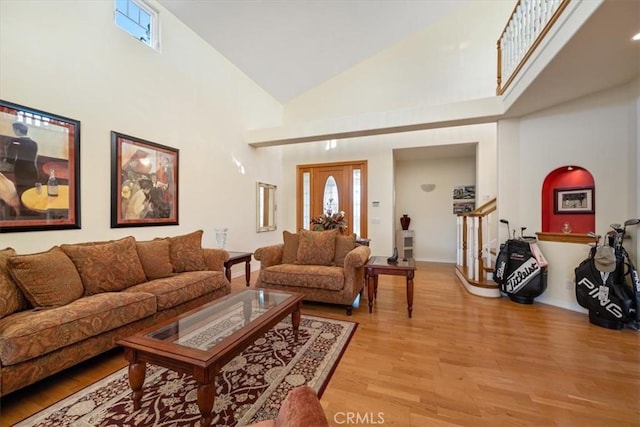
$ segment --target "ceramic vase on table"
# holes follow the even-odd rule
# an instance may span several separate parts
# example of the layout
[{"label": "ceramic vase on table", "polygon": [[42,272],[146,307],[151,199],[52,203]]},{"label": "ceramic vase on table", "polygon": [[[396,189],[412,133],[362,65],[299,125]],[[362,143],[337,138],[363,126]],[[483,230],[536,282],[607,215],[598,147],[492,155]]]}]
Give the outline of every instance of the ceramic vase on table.
[{"label": "ceramic vase on table", "polygon": [[400,219],[402,230],[408,230],[409,228],[410,223],[411,219],[407,214],[403,214],[403,215]]}]

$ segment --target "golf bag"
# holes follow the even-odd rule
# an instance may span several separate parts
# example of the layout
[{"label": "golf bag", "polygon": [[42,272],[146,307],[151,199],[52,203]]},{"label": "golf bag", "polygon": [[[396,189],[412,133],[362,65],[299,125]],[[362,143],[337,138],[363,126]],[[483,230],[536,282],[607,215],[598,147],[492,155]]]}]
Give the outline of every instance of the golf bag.
[{"label": "golf bag", "polygon": [[[609,329],[622,329],[626,324],[636,330],[640,324],[640,313],[638,309],[640,305],[640,280],[638,272],[625,249],[619,246],[615,253],[615,271],[608,273],[603,273],[597,269],[594,259],[596,252],[596,248],[592,248],[588,258],[582,261],[575,271],[575,288],[576,298],[579,305],[589,310],[589,319],[590,323]],[[625,279],[629,276],[631,284]]]},{"label": "golf bag", "polygon": [[547,286],[547,262],[538,247],[535,238],[527,238],[525,239],[510,239],[501,245],[493,275],[493,280],[499,284],[501,292],[505,293],[512,301],[523,304],[532,304],[535,298],[543,293]]}]

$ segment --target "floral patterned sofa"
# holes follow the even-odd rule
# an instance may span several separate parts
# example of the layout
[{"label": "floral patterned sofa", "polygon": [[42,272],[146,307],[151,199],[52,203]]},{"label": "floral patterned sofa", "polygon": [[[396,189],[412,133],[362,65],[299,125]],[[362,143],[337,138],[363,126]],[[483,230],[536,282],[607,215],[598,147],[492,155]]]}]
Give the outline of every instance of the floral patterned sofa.
[{"label": "floral patterned sofa", "polygon": [[364,289],[364,267],[370,256],[370,247],[357,244],[354,235],[340,235],[336,229],[324,231],[312,231],[302,230],[296,234],[287,231],[283,232],[284,243],[260,248],[254,250],[254,258],[261,263],[256,286],[260,288],[266,288],[303,293],[306,300],[344,305],[349,316],[352,312],[353,303],[357,295]]},{"label": "floral patterned sofa", "polygon": [[117,346],[116,341],[143,328],[230,293],[230,285],[224,274],[223,263],[229,258],[226,250],[201,248],[202,230],[190,234],[138,242],[132,237],[111,241],[60,245],[42,253],[18,255],[10,247],[0,251],[0,397]]}]

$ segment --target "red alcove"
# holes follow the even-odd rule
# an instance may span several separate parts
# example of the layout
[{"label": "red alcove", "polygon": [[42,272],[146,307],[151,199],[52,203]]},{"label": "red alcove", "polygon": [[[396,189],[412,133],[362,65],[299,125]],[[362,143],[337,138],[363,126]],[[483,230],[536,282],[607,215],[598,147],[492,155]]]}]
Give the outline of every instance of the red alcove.
[{"label": "red alcove", "polygon": [[547,175],[543,184],[542,193],[542,232],[561,233],[563,224],[569,222],[573,233],[587,233],[590,231],[595,231],[595,213],[559,214],[554,212],[555,189],[566,189],[586,187],[594,187],[592,204],[595,212],[595,186],[593,177],[590,172],[583,168],[576,166],[564,166],[553,171]]}]

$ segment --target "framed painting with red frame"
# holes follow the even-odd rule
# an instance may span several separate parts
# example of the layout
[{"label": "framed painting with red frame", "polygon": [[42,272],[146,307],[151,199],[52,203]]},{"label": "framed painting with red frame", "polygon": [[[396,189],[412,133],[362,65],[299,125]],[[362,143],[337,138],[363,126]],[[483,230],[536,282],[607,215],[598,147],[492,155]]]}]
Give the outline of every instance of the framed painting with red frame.
[{"label": "framed painting with red frame", "polygon": [[111,164],[112,168],[111,189],[111,228],[126,227],[170,225],[178,225],[178,200],[179,150],[135,137],[111,131]]},{"label": "framed painting with red frame", "polygon": [[0,99],[0,233],[13,232],[38,231],[80,228],[80,121],[9,102]]}]

